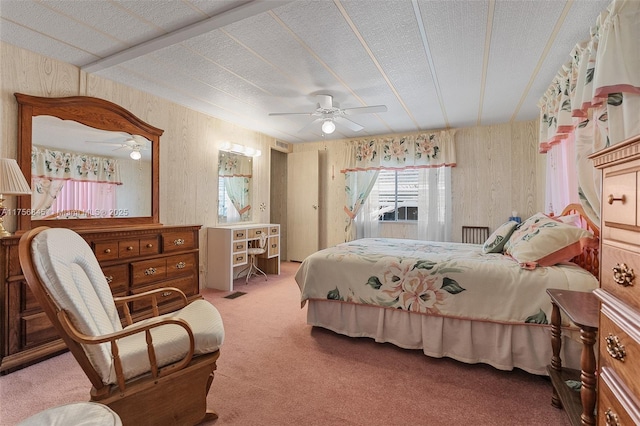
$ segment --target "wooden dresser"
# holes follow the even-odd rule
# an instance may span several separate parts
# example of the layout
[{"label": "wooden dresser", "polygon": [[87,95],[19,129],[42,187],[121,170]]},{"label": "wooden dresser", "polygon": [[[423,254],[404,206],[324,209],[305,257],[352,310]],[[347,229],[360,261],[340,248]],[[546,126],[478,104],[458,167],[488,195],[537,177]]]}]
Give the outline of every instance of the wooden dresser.
[{"label": "wooden dresser", "polygon": [[266,274],[280,274],[280,224],[236,224],[223,227],[207,228],[207,235],[208,240],[207,249],[207,287],[228,291],[233,291],[233,280],[249,266],[247,250],[250,246],[257,244],[260,237],[263,233],[267,233],[268,237],[265,253],[257,257],[259,266]]},{"label": "wooden dresser", "polygon": [[640,277],[640,190],[640,135],[600,151],[590,156],[597,168],[602,170],[603,183],[602,188],[601,275],[600,288],[594,291],[601,302],[599,321],[599,354],[597,420],[598,425],[640,425]]},{"label": "wooden dresser", "polygon": [[[175,287],[180,289],[191,299],[199,297],[199,235],[200,225],[178,226],[147,225],[142,226],[85,230],[76,230],[92,247],[115,296],[129,295],[160,287]],[[0,239],[0,298],[0,325],[1,331],[0,352],[0,373],[5,374],[28,365],[65,350],[64,344],[31,293],[23,277],[19,262],[18,249],[19,235]],[[150,316],[150,306],[134,303],[129,309],[136,320]],[[166,291],[161,310],[165,312],[177,308],[176,295]]]}]

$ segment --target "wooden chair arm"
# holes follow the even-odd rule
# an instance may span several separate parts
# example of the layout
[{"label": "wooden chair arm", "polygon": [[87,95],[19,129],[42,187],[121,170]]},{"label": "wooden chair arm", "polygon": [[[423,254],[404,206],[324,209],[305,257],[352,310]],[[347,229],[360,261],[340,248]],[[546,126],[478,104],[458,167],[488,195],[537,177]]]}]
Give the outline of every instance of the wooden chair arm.
[{"label": "wooden chair arm", "polygon": [[[88,336],[78,331],[69,318],[65,310],[58,311],[58,317],[62,326],[67,334],[75,341],[81,344],[92,344],[111,343],[111,350],[115,364],[116,375],[120,389],[125,391],[125,381],[117,343],[117,340],[138,333],[144,332],[146,337],[148,357],[150,364],[152,377],[162,377],[171,373],[182,369],[190,363],[193,357],[195,344],[193,333],[188,323],[184,319],[172,317],[150,319],[143,324],[138,323],[120,331],[99,336]],[[158,369],[154,346],[150,330],[165,325],[170,324],[178,325],[185,329],[189,338],[189,350],[183,359],[179,360],[164,368]]]},{"label": "wooden chair arm", "polygon": [[120,296],[112,298],[117,305],[123,306],[126,321],[127,325],[132,325],[133,323],[129,307],[127,303],[130,302],[143,299],[151,299],[152,311],[152,316],[155,317],[159,316],[158,301],[157,296],[165,297],[167,292],[171,293],[176,292],[182,301],[182,307],[186,306],[189,303],[187,297],[183,291],[174,287],[163,287],[128,296]]}]

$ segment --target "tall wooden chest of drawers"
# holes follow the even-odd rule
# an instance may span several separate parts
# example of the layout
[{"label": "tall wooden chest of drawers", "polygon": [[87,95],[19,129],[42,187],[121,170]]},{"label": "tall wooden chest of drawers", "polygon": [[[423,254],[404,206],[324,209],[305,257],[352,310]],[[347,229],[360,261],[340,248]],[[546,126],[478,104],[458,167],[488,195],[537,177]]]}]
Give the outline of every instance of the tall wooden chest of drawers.
[{"label": "tall wooden chest of drawers", "polygon": [[[155,225],[130,227],[83,230],[77,231],[91,246],[100,264],[114,296],[130,295],[161,287],[175,287],[183,291],[190,300],[199,297],[199,235],[200,225],[176,226]],[[20,235],[0,239],[0,328],[1,332],[0,351],[0,373],[5,374],[66,350],[65,345],[28,288],[19,264],[18,247]],[[139,302],[129,307],[134,320],[151,317],[151,307]],[[160,309],[163,314],[179,306],[177,295],[169,291],[164,294]]]},{"label": "tall wooden chest of drawers", "polygon": [[595,166],[602,171],[601,236],[601,272],[600,287],[594,291],[601,302],[599,321],[599,360],[597,417],[599,425],[640,425],[640,277],[640,187],[640,136],[638,136],[600,151],[590,156]]}]

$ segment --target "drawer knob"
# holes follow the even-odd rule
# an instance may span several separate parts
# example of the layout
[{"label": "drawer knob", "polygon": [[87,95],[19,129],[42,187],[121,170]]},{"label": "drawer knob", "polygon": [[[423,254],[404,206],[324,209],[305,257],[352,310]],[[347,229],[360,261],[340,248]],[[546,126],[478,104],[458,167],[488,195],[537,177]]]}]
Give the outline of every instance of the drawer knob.
[{"label": "drawer knob", "polygon": [[176,266],[177,269],[182,269],[186,267],[186,263],[182,261],[181,261],[177,263]]},{"label": "drawer knob", "polygon": [[173,244],[177,246],[184,245],[185,242],[184,239],[180,239],[180,238],[175,240],[174,239]]},{"label": "drawer knob", "polygon": [[108,248],[104,250],[104,253],[108,254],[111,253],[111,249]]},{"label": "drawer knob", "polygon": [[614,197],[613,193],[608,196],[608,204],[612,205],[614,201],[621,201],[621,202],[623,205],[626,201],[626,196],[624,195],[618,198]]},{"label": "drawer knob", "polygon": [[162,293],[161,296],[163,297],[167,297],[171,295],[173,293],[170,291],[166,291]]},{"label": "drawer knob", "polygon": [[144,272],[146,276],[152,275],[156,273],[156,269],[152,267],[147,269]]},{"label": "drawer knob", "polygon": [[133,247],[132,246],[128,246],[127,249],[127,251],[132,251],[133,249]]},{"label": "drawer knob", "polygon": [[610,407],[605,412],[605,422],[607,426],[619,426],[620,424],[617,416]]},{"label": "drawer knob", "polygon": [[108,284],[111,284],[114,278],[112,277],[114,276],[105,276],[105,278]]},{"label": "drawer knob", "polygon": [[153,244],[150,243],[145,246],[148,248],[153,248]]},{"label": "drawer knob", "polygon": [[611,357],[615,359],[620,361],[624,361],[626,356],[625,346],[621,344],[619,338],[613,334],[609,334],[605,339],[607,351]]},{"label": "drawer knob", "polygon": [[613,278],[617,285],[621,285],[625,287],[633,285],[633,281],[635,277],[633,269],[628,267],[625,263],[620,264],[616,264],[616,266],[612,268],[613,270]]}]

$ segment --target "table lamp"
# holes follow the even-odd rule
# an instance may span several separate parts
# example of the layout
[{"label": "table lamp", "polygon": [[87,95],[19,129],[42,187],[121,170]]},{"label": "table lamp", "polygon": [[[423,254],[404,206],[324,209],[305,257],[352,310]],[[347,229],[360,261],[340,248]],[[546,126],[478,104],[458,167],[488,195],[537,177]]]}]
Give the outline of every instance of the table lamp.
[{"label": "table lamp", "polygon": [[6,215],[7,211],[3,204],[5,195],[31,195],[31,190],[26,180],[15,159],[0,158],[0,238],[12,235],[4,229],[3,222],[4,216]]}]

